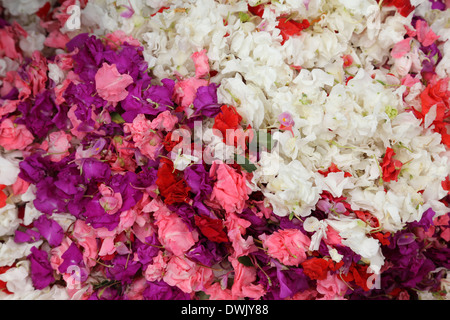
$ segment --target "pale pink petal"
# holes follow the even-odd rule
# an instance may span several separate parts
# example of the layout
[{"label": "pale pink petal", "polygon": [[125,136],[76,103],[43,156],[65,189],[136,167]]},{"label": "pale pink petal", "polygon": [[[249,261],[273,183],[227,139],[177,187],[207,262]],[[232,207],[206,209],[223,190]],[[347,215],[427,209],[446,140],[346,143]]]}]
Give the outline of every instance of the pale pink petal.
[{"label": "pale pink petal", "polygon": [[96,88],[98,92],[99,96],[108,101],[113,102],[118,102],[123,100],[128,96],[128,92],[125,88],[133,82],[133,78],[127,74],[121,74],[119,73],[115,64],[110,65],[106,63],[103,63],[102,67],[98,70],[95,76]]},{"label": "pale pink petal", "polygon": [[391,56],[396,59],[403,57],[406,53],[410,52],[411,47],[410,46],[410,42],[412,38],[407,38],[395,44],[391,52]]}]

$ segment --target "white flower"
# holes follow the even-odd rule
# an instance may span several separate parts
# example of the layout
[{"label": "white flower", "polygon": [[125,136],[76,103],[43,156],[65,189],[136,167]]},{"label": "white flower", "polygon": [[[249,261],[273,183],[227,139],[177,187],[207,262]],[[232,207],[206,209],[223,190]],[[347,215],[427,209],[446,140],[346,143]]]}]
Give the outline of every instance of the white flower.
[{"label": "white flower", "polygon": [[22,38],[19,42],[19,46],[22,51],[28,56],[31,56],[34,51],[39,50],[37,51],[42,51],[44,47],[44,42],[46,38],[42,33],[39,33],[33,30],[29,30],[27,31],[28,35],[26,38]]},{"label": "white flower", "polygon": [[326,237],[326,232],[328,225],[326,219],[324,220],[320,220],[320,221],[315,217],[311,216],[306,218],[303,224],[305,231],[310,232],[314,232],[314,233],[311,238],[311,242],[309,248],[310,251],[313,251],[318,250],[321,242],[322,238]]},{"label": "white flower", "polygon": [[18,259],[28,256],[31,252],[31,248],[35,246],[39,246],[42,244],[42,240],[32,243],[33,244],[23,243],[19,244],[15,242],[13,238],[7,238],[9,239],[5,242],[0,243],[0,266],[10,266]]},{"label": "white flower", "polygon": [[233,78],[229,78],[223,80],[217,92],[218,94],[218,99],[219,103],[234,105],[238,104],[236,109],[243,118],[246,123],[251,125],[253,129],[258,129],[263,122],[266,99],[262,90],[256,86],[251,84],[244,84],[242,77],[238,74]]},{"label": "white flower", "polygon": [[32,283],[31,279],[29,275],[29,267],[30,263],[27,259],[18,263],[16,267],[11,268],[4,273],[0,275],[0,280],[6,282],[7,282],[7,289],[15,295],[19,297],[31,291],[35,290]]},{"label": "white flower", "polygon": [[19,167],[20,157],[22,157],[22,151],[14,151],[9,153],[0,154],[0,184],[11,185],[15,183],[18,175],[20,171]]},{"label": "white flower", "polygon": [[39,8],[40,8],[45,4],[46,0],[19,0],[15,1],[2,1],[2,6],[10,12],[13,16],[26,15],[32,15],[37,12]]},{"label": "white flower", "polygon": [[16,205],[7,203],[4,207],[0,208],[0,237],[3,236],[14,235],[15,231],[22,221],[21,219],[18,219],[18,210],[16,206]]},{"label": "white flower", "polygon": [[266,187],[262,188],[264,194],[269,200],[269,202],[273,205],[275,214],[281,216],[285,216],[293,213],[300,216],[308,216],[319,198],[319,189],[313,185],[312,179],[313,175],[298,160],[294,160],[289,163],[280,167],[276,176],[272,179],[270,179]]},{"label": "white flower", "polygon": [[182,152],[182,148],[178,149],[178,153],[171,152],[171,157],[174,164],[174,168],[177,170],[183,171],[185,168],[191,164],[196,163],[198,162],[199,158],[195,156],[183,153]]},{"label": "white flower", "polygon": [[347,217],[337,220],[328,220],[328,224],[337,231],[342,238],[342,244],[347,246],[362,257],[362,259],[370,264],[370,269],[375,273],[379,273],[384,262],[384,257],[382,254],[379,241],[366,235],[366,231],[363,223],[359,223],[360,220]]},{"label": "white flower", "polygon": [[330,172],[325,178],[322,174],[317,174],[315,181],[317,186],[323,190],[329,191],[334,197],[341,197],[344,189],[352,189],[354,186],[349,177],[344,177],[345,173],[343,172]]},{"label": "white flower", "polygon": [[53,80],[57,86],[59,84],[65,79],[65,75],[63,71],[57,64],[53,63],[49,63],[48,66],[49,70],[48,74],[49,78]]}]

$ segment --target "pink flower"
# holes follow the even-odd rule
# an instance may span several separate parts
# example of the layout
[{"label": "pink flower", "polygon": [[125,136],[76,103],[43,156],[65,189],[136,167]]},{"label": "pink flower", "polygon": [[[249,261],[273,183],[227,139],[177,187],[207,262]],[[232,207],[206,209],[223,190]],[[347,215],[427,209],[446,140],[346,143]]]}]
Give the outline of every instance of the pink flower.
[{"label": "pink flower", "polygon": [[128,287],[126,294],[127,299],[132,300],[143,300],[143,294],[144,290],[148,287],[147,282],[145,278],[144,277],[140,277],[140,278],[134,280]]},{"label": "pink flower", "polygon": [[326,232],[326,236],[324,239],[325,243],[332,246],[341,244],[342,239],[339,234],[335,229],[330,226],[327,226]]},{"label": "pink flower", "polygon": [[159,251],[157,256],[153,257],[153,259],[152,263],[148,265],[144,275],[146,280],[151,282],[156,281],[162,280],[162,278],[163,278],[169,257],[164,255],[163,251]]},{"label": "pink flower", "polygon": [[50,259],[50,263],[53,269],[57,271],[59,273],[58,269],[60,265],[64,262],[64,259],[61,257],[63,253],[67,250],[72,243],[72,239],[65,237],[62,241],[60,245],[60,246],[51,249],[50,254],[51,254]]},{"label": "pink flower", "polygon": [[195,74],[197,78],[201,78],[209,74],[210,70],[207,54],[206,56],[206,49],[204,49],[204,50],[196,52],[191,55],[191,59],[194,61],[195,67]]},{"label": "pink flower", "polygon": [[187,112],[190,110],[189,106],[191,105],[196,97],[197,91],[199,87],[208,85],[208,81],[203,79],[199,79],[194,77],[179,81],[175,84],[174,91],[174,99],[177,104],[181,106],[183,111]]},{"label": "pink flower", "polygon": [[124,31],[120,30],[117,30],[113,32],[106,35],[105,38],[107,40],[107,44],[111,46],[114,49],[118,48],[121,45],[125,42],[132,46],[138,47],[141,45],[139,41],[134,38],[130,35],[127,35]]},{"label": "pink flower", "polygon": [[255,244],[252,236],[250,236],[245,239],[241,236],[246,234],[246,230],[251,224],[249,221],[238,217],[235,213],[229,213],[224,224],[227,228],[228,232],[227,233],[228,237],[232,244],[234,251],[232,257],[238,257],[250,254],[249,253],[257,251],[257,248]]},{"label": "pink flower", "polygon": [[398,59],[402,57],[408,53],[411,49],[410,43],[412,39],[412,38],[409,37],[396,43],[393,48],[391,52],[391,56],[396,59]]},{"label": "pink flower", "polygon": [[113,254],[116,250],[115,244],[114,241],[114,237],[105,237],[102,242],[100,249],[98,253],[99,256],[104,256]]},{"label": "pink flower", "polygon": [[265,291],[262,284],[256,284],[252,283],[256,280],[256,268],[246,266],[241,263],[236,259],[230,257],[229,261],[230,260],[234,269],[234,279],[233,284],[231,290],[233,299],[247,298],[258,299],[265,294]]},{"label": "pink flower", "polygon": [[209,268],[203,267],[183,256],[172,256],[167,265],[166,272],[164,275],[163,280],[171,286],[176,286],[184,292],[189,293],[202,290],[210,284],[214,278],[213,271]]},{"label": "pink flower", "polygon": [[158,228],[158,236],[161,243],[166,249],[176,255],[182,255],[194,245],[198,240],[198,232],[195,230],[190,231],[188,227],[177,214],[170,211],[165,205],[161,205],[160,209],[155,212],[154,216],[156,220],[155,224]]},{"label": "pink flower", "polygon": [[[3,97],[3,95],[7,95],[10,91],[11,89],[15,87],[19,92],[19,100],[23,101],[29,97],[31,93],[31,89],[29,85],[29,83],[25,82],[21,77],[16,71],[7,71],[6,76],[2,79],[3,81],[2,85],[0,88],[0,93]],[[7,106],[2,106],[5,107]]]},{"label": "pink flower", "polygon": [[173,130],[174,126],[178,122],[178,118],[176,116],[172,115],[170,111],[166,110],[158,115],[152,122],[151,120],[151,128],[154,130],[164,130],[168,132]]},{"label": "pink flower", "polygon": [[231,167],[226,164],[214,162],[211,167],[210,176],[216,180],[211,196],[211,200],[218,202],[227,213],[234,212],[241,213],[245,206],[245,202],[249,199],[248,194],[249,191],[244,177]]},{"label": "pink flower", "polygon": [[49,134],[46,140],[44,140],[41,146],[44,150],[47,150],[50,155],[50,159],[55,162],[59,161],[70,154],[68,150],[71,146],[70,142],[73,135],[67,134],[63,131],[57,131]]},{"label": "pink flower", "polygon": [[224,289],[219,282],[215,282],[204,290],[205,293],[210,296],[209,299],[212,300],[233,300],[233,295],[232,297],[231,289],[226,288]]},{"label": "pink flower", "polygon": [[2,117],[7,114],[14,112],[17,108],[17,105],[21,102],[18,100],[5,100],[0,108],[0,117]]},{"label": "pink flower", "polygon": [[23,150],[30,144],[33,142],[34,138],[31,132],[27,129],[25,125],[21,124],[15,124],[10,118],[6,118],[0,125],[0,145],[7,150],[15,150],[13,149]]},{"label": "pink flower", "polygon": [[25,193],[30,185],[30,183],[24,180],[18,176],[16,181],[12,186],[13,194],[16,195],[20,195]]},{"label": "pink flower", "polygon": [[347,289],[347,285],[335,274],[331,274],[329,270],[326,278],[322,280],[317,280],[317,291],[324,295],[323,299],[328,300],[338,299],[342,299],[342,297],[345,293]]},{"label": "pink flower", "polygon": [[103,63],[102,67],[98,70],[95,76],[96,88],[98,93],[100,97],[108,101],[113,102],[118,102],[123,100],[128,96],[128,92],[125,88],[133,82],[133,78],[127,74],[121,74],[119,73],[115,64],[110,65],[106,63]]},{"label": "pink flower", "polygon": [[6,27],[1,29],[0,30],[0,57],[2,57],[6,56],[11,59],[16,60],[22,57],[21,53],[16,50],[16,41],[13,32],[12,27]]},{"label": "pink flower", "polygon": [[440,37],[433,32],[433,31],[429,26],[426,21],[421,20],[417,20],[416,25],[417,38],[422,45],[426,47],[427,46],[429,46],[435,42],[435,41]]},{"label": "pink flower", "polygon": [[49,47],[54,48],[65,49],[66,44],[70,39],[68,35],[62,33],[58,30],[52,30],[44,42],[45,45]]},{"label": "pink flower", "polygon": [[83,248],[83,260],[87,267],[91,267],[95,266],[97,262],[96,262],[98,250],[97,241],[93,228],[88,225],[82,220],[76,220],[73,231],[72,236],[76,239],[78,244]]},{"label": "pink flower", "polygon": [[288,266],[295,266],[306,260],[306,252],[310,244],[310,239],[299,230],[297,229],[286,229],[282,230],[279,230],[269,235],[264,234],[259,237],[263,242],[263,246],[267,249],[267,254],[272,257],[278,259],[282,263]]},{"label": "pink flower", "polygon": [[114,214],[121,208],[123,203],[121,194],[119,193],[114,193],[113,189],[103,184],[99,185],[99,190],[102,195],[102,199],[100,197],[99,204],[105,209],[106,213],[111,215]]},{"label": "pink flower", "polygon": [[140,150],[143,155],[153,160],[155,160],[158,155],[163,147],[162,142],[162,138],[152,128],[152,123],[150,120],[146,119],[144,114],[138,114],[135,118],[131,124],[124,124],[124,131],[131,134],[136,147]]}]

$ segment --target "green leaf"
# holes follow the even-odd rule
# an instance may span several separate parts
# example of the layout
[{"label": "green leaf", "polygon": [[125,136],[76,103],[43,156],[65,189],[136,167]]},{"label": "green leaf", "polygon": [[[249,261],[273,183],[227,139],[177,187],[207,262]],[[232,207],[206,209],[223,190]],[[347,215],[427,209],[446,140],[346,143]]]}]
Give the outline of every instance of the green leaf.
[{"label": "green leaf", "polygon": [[111,120],[116,123],[119,124],[121,124],[125,122],[125,121],[120,114],[116,112],[113,112],[109,115],[111,116]]},{"label": "green leaf", "polygon": [[256,170],[257,168],[254,164],[250,162],[250,160],[245,157],[241,155],[235,154],[234,156],[234,160],[245,170],[250,173]]},{"label": "green leaf", "polygon": [[254,265],[251,260],[248,256],[242,256],[238,258],[238,261],[245,266],[250,267],[254,266]]}]

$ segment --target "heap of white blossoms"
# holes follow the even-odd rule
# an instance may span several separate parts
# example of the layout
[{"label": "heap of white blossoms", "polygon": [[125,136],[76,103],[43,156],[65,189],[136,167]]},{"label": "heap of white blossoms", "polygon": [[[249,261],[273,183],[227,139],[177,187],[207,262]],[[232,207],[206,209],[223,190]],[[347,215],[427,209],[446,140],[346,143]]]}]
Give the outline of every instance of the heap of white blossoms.
[{"label": "heap of white blossoms", "polygon": [[[430,128],[433,118],[427,117],[424,124],[411,113],[404,110],[409,106],[420,106],[419,94],[424,88],[420,81],[406,93],[406,87],[400,84],[403,70],[390,55],[391,48],[405,37],[407,25],[411,28],[412,13],[407,17],[401,16],[394,7],[382,7],[374,0],[274,0],[267,6],[261,18],[248,13],[248,7],[270,1],[206,0],[175,1],[155,0],[96,0],[89,2],[80,12],[81,25],[77,33],[86,32],[101,35],[120,30],[140,41],[144,46],[144,56],[156,79],[194,76],[195,70],[190,55],[205,48],[211,69],[217,72],[210,80],[221,85],[218,90],[219,103],[234,105],[243,118],[243,122],[255,129],[271,129],[280,127],[278,115],[289,111],[294,121],[293,131],[278,131],[272,135],[278,146],[263,154],[254,172],[251,188],[262,192],[277,216],[295,216],[307,223],[309,229],[317,231],[316,244],[327,224],[338,230],[346,245],[368,262],[372,271],[378,274],[384,263],[379,241],[369,236],[370,227],[355,217],[331,214],[319,224],[308,217],[316,206],[322,192],[327,191],[336,197],[346,197],[353,210],[368,210],[379,219],[380,230],[394,232],[402,229],[405,223],[419,220],[426,209],[431,208],[440,216],[449,210],[438,200],[447,195],[441,184],[450,171],[450,152],[441,142],[441,136]],[[431,3],[426,0],[415,0],[410,3],[416,7],[415,13],[425,17],[431,28],[446,43],[441,49],[443,57],[435,69],[441,79],[450,74],[450,26],[448,22],[448,12],[430,9]],[[40,28],[31,16],[40,6],[31,1],[4,2],[5,8],[28,30],[39,33]],[[397,181],[382,182],[380,163],[387,147],[395,150],[397,159],[404,163]],[[276,17],[287,15],[296,20],[308,19],[312,26],[282,43]],[[35,35],[36,43],[23,43],[24,48],[41,50],[43,38]],[[324,176],[317,170],[326,170],[333,162],[341,171]],[[353,63],[345,68],[343,56],[351,56]],[[128,10],[134,12],[131,16],[122,14]],[[2,220],[7,219],[7,214],[1,214]]]}]

